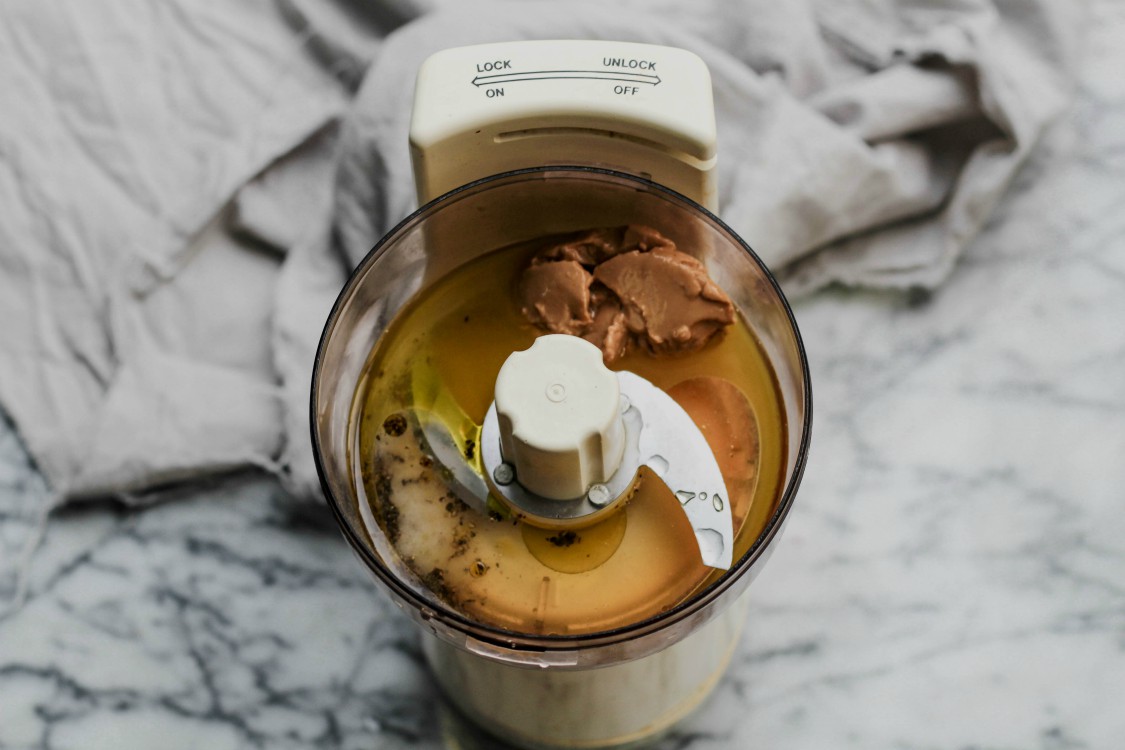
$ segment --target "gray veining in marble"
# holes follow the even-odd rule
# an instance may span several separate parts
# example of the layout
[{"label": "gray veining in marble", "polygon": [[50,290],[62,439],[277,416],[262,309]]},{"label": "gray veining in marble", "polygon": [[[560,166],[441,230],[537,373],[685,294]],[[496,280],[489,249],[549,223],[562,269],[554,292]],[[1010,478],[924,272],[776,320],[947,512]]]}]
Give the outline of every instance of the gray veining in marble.
[{"label": "gray veining in marble", "polygon": [[[1120,748],[1125,742],[1125,385],[1125,36],[1125,5],[1099,3],[1076,107],[1037,153],[947,286],[934,295],[827,292],[795,305],[815,371],[816,421],[812,462],[778,551],[752,588],[749,626],[730,670],[706,708],[657,747],[702,750],[760,747],[910,750]],[[0,748],[440,748],[444,714],[421,662],[413,628],[377,591],[339,536],[326,508],[298,504],[266,479],[243,476],[184,491],[142,512],[104,503],[55,514],[28,574],[26,602],[16,610],[17,565],[47,494],[7,423],[0,424],[0,636]]]}]

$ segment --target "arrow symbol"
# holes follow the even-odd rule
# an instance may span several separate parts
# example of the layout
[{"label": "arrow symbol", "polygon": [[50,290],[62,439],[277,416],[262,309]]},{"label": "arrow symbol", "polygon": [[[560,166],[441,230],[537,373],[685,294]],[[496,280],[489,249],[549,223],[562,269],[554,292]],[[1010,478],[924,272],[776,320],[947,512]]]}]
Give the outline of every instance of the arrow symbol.
[{"label": "arrow symbol", "polygon": [[661,82],[660,77],[656,75],[624,71],[604,70],[543,70],[505,73],[477,76],[472,79],[473,86],[480,86],[522,81],[579,79],[590,80],[608,80],[644,84],[655,86]]}]

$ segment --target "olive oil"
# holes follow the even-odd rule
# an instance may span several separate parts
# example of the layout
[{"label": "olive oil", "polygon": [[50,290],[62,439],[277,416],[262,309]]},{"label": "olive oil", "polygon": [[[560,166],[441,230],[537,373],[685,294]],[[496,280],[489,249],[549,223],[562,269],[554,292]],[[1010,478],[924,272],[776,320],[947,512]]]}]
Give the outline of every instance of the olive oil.
[{"label": "olive oil", "polygon": [[[444,604],[481,623],[521,633],[571,635],[613,629],[650,617],[679,603],[723,574],[702,564],[692,529],[672,492],[645,469],[622,510],[593,526],[562,530],[539,529],[512,517],[496,504],[467,503],[452,487],[447,473],[428,451],[417,427],[421,413],[446,425],[466,464],[479,469],[479,427],[492,400],[495,377],[509,353],[527,348],[541,332],[523,318],[515,296],[519,275],[541,242],[498,250],[461,267],[420,293],[398,314],[373,351],[356,394],[352,420],[356,494],[374,546],[389,565]],[[698,352],[670,357],[634,351],[613,363],[613,369],[630,370],[664,389],[684,407],[704,433],[723,471],[734,517],[736,561],[757,541],[780,497],[787,434],[777,383],[768,360],[748,324],[741,317]]]}]

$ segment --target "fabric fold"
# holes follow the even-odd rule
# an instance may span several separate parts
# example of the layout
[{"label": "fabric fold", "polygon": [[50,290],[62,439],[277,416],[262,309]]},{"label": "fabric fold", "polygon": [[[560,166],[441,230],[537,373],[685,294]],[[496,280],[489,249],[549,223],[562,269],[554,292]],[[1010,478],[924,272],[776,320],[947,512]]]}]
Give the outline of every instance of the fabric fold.
[{"label": "fabric fold", "polygon": [[498,2],[253,0],[236,6],[205,0],[113,0],[93,6],[16,0],[0,27],[0,199],[5,207],[0,243],[0,401],[58,498],[120,493],[251,465],[274,471],[300,496],[318,494],[308,435],[308,387],[316,341],[347,271],[416,204],[406,141],[415,71],[428,54],[452,46],[522,39],[616,39],[682,47],[699,54],[711,69],[718,126],[720,214],[778,273],[790,294],[810,293],[828,284],[934,289],[947,277],[1044,131],[1066,105],[1085,4],[1026,0],[953,0],[932,3],[807,0],[779,4],[765,0],[627,0],[621,3]]}]

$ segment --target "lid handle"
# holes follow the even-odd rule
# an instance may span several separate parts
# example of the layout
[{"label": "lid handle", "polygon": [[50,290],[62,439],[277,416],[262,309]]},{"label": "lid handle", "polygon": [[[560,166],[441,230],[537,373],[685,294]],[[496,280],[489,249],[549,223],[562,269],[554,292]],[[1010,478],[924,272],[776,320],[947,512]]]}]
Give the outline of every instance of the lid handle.
[{"label": "lid handle", "polygon": [[529,349],[512,353],[502,366],[495,384],[495,401],[502,458],[514,468],[515,480],[531,492],[555,500],[571,500],[586,495],[592,485],[607,481],[620,466],[625,446],[625,431],[620,408],[620,388],[616,375],[604,365],[600,348],[583,339],[560,333],[538,337]]}]

